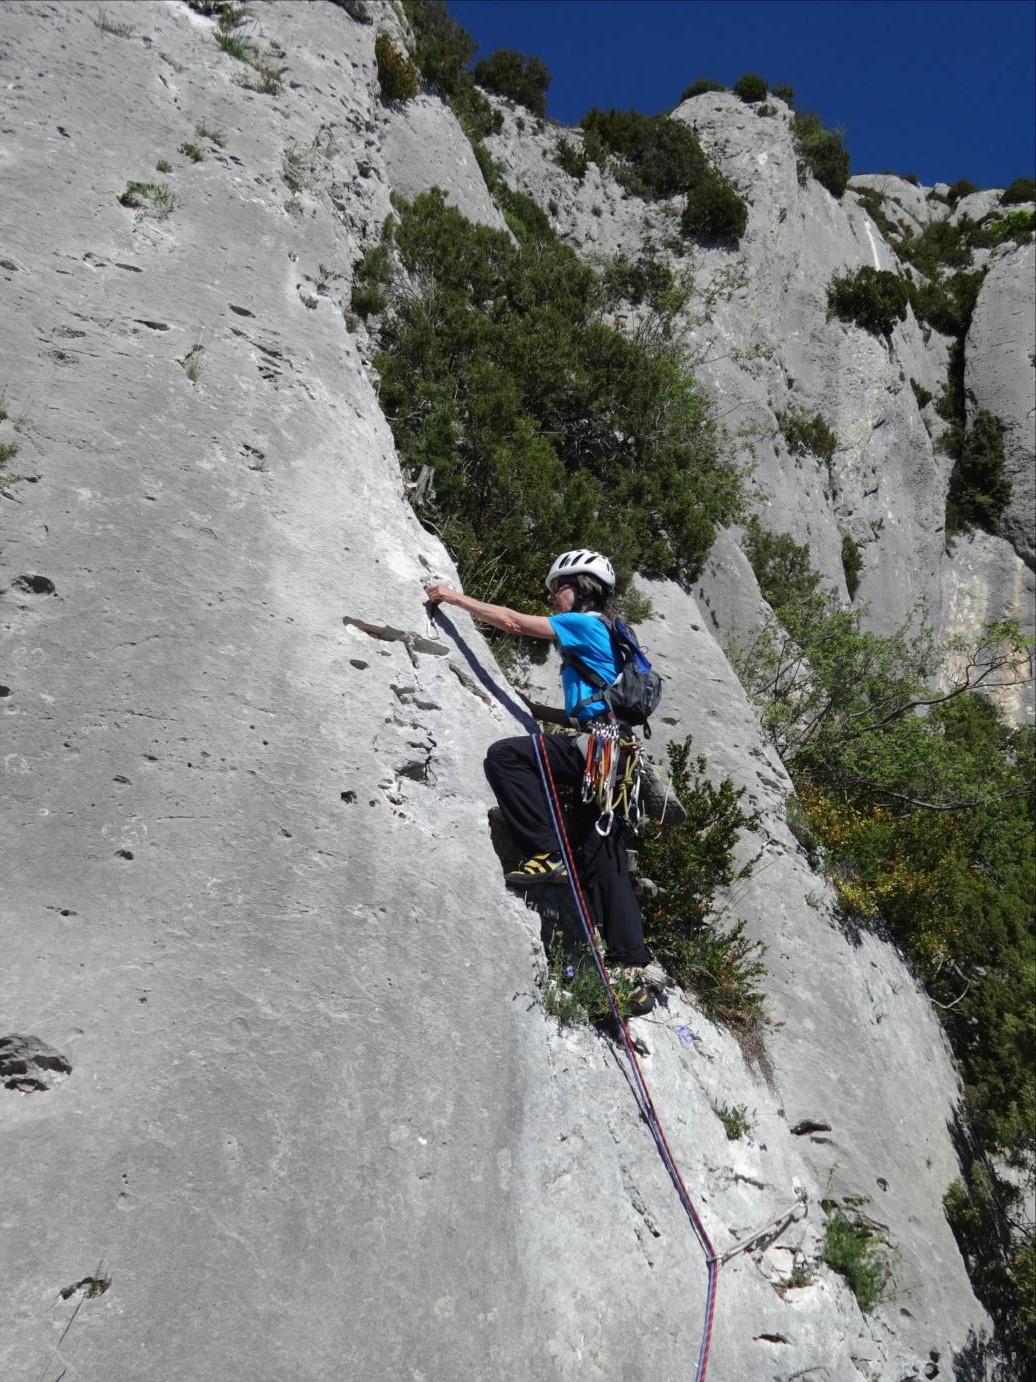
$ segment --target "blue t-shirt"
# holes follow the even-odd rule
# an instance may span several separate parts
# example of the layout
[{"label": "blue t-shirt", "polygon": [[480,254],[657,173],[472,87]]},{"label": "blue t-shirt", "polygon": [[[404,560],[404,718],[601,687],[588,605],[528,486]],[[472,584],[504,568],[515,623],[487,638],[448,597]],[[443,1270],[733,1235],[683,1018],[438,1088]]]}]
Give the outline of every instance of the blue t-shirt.
[{"label": "blue t-shirt", "polygon": [[[602,619],[592,614],[573,612],[548,617],[560,648],[568,649],[582,660],[587,666],[610,684],[617,676],[619,671],[608,626]],[[586,698],[597,694],[595,688],[583,679],[575,668],[563,665],[562,676],[566,714],[572,715],[575,707]],[[583,706],[579,713],[580,720],[606,713],[607,707],[603,700],[596,699]]]}]

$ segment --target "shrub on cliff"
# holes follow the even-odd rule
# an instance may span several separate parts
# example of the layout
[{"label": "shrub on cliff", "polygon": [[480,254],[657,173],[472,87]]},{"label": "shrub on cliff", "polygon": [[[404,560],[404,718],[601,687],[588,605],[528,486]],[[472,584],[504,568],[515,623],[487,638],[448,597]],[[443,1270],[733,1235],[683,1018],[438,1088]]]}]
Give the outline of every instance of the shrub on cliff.
[{"label": "shrub on cliff", "polygon": [[445,100],[471,138],[479,139],[502,129],[503,117],[476,86],[467,68],[478,46],[470,34],[448,14],[444,0],[403,0],[404,11],[415,36],[413,57],[428,86]]},{"label": "shrub on cliff", "polygon": [[717,176],[703,153],[696,134],[684,123],[662,115],[650,117],[637,111],[599,110],[593,107],[579,122],[585,133],[584,147],[589,157],[600,163],[610,154],[617,158],[616,177],[629,190],[648,199],[668,197],[688,190],[711,177]]},{"label": "shrub on cliff", "polygon": [[850,173],[850,157],[839,133],[826,129],[816,114],[796,114],[793,119],[792,130],[797,156],[800,181],[811,175],[835,197],[839,200],[846,189]]},{"label": "shrub on cliff", "polygon": [[724,92],[728,89],[723,83],[707,78],[698,78],[681,93],[678,104],[689,99],[711,92]]},{"label": "shrub on cliff", "polygon": [[418,71],[408,59],[397,51],[386,33],[378,33],[375,43],[375,52],[379,84],[382,96],[386,101],[407,101],[419,93]]},{"label": "shrub on cliff", "polygon": [[1000,199],[1002,205],[1014,205],[1027,202],[1036,201],[1036,181],[1028,177],[1020,177],[1012,182],[1003,192]]},{"label": "shrub on cliff", "polygon": [[889,338],[897,321],[905,320],[909,298],[909,291],[905,280],[895,273],[864,266],[853,272],[834,277],[828,289],[829,315],[837,315],[841,320],[851,322],[877,335]]},{"label": "shrub on cliff", "polygon": [[552,77],[541,60],[536,56],[525,57],[520,53],[505,49],[500,49],[493,52],[488,59],[480,60],[474,68],[474,78],[477,84],[494,93],[517,102],[539,117],[546,116],[546,93]]},{"label": "shrub on cliff", "polygon": [[754,73],[748,73],[739,78],[735,83],[732,89],[734,94],[745,103],[753,103],[762,101],[766,98],[768,91],[768,85],[765,79]]},{"label": "shrub on cliff", "polygon": [[729,183],[718,178],[711,178],[703,181],[689,191],[681,219],[681,231],[686,238],[707,243],[737,243],[747,228],[748,210],[746,202]]},{"label": "shrub on cliff", "polygon": [[812,566],[808,546],[796,543],[788,533],[777,533],[763,529],[757,517],[752,516],[742,540],[742,547],[751,565],[763,596],[773,609],[778,609],[813,595],[820,581],[820,575]]},{"label": "shrub on cliff", "polygon": [[971,427],[960,438],[951,428],[945,448],[956,457],[949,483],[946,508],[946,535],[951,537],[970,527],[976,526],[992,533],[998,532],[1003,514],[1010,502],[1012,487],[1006,472],[1003,423],[988,410],[980,410]]},{"label": "shrub on cliff", "polygon": [[636,567],[648,573],[691,579],[710,547],[716,522],[729,522],[740,506],[740,476],[723,455],[708,406],[661,335],[650,345],[628,339],[605,322],[602,279],[547,231],[517,247],[506,233],[471,224],[434,190],[398,207],[399,223],[393,236],[398,275],[378,332],[380,396],[409,475],[434,474],[434,496],[419,509],[422,519],[440,533],[458,562],[467,590],[481,597],[527,607],[542,595],[542,552],[582,543],[606,547],[625,581]]}]

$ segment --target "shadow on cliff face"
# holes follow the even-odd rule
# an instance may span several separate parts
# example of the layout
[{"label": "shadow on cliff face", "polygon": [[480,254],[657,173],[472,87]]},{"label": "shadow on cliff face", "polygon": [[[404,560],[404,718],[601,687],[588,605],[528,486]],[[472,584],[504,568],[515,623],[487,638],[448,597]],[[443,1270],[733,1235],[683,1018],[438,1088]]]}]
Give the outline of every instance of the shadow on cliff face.
[{"label": "shadow on cliff face", "polygon": [[1017,1382],[1025,1382],[1033,1377],[1032,1369],[1024,1373],[1011,1373],[992,1337],[984,1331],[978,1333],[970,1328],[966,1341],[953,1360],[953,1382],[1011,1382],[1012,1377]]}]

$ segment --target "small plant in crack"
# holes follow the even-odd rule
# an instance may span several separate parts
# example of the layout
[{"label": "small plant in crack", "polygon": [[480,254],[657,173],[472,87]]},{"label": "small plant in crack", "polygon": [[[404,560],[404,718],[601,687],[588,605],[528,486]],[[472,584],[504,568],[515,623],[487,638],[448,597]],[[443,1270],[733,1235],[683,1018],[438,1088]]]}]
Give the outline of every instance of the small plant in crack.
[{"label": "small plant in crack", "polygon": [[156,170],[160,173],[167,174],[173,172],[173,166],[169,161],[163,158],[158,160],[156,164]]},{"label": "small plant in crack", "polygon": [[134,31],[134,26],[112,20],[104,11],[99,11],[94,20],[94,25],[102,32],[122,37],[131,37]]},{"label": "small plant in crack", "polygon": [[723,1124],[726,1135],[729,1140],[738,1140],[754,1131],[754,1124],[748,1114],[746,1105],[742,1104],[731,1106],[724,1104],[712,1104],[714,1112]]},{"label": "small plant in crack", "polygon": [[206,139],[218,147],[222,148],[225,144],[225,136],[222,131],[208,128],[204,123],[198,123],[195,127],[196,136],[200,139]]},{"label": "small plant in crack", "polygon": [[343,274],[330,268],[321,262],[318,266],[317,283],[318,292],[323,293],[327,293],[331,284],[344,278]]},{"label": "small plant in crack", "polygon": [[4,469],[9,461],[13,459],[18,453],[19,449],[18,443],[0,441],[0,470]]},{"label": "small plant in crack", "polygon": [[281,72],[274,68],[255,61],[253,65],[257,74],[257,79],[253,80],[239,75],[235,80],[237,84],[247,90],[266,95],[279,95],[282,89]]},{"label": "small plant in crack", "polygon": [[166,184],[129,181],[125,190],[118,198],[120,204],[131,209],[150,209],[155,215],[166,217],[172,209],[174,202],[172,191]]},{"label": "small plant in crack", "polygon": [[204,158],[203,152],[199,146],[193,143],[185,142],[179,146],[179,152],[195,163],[200,163]]},{"label": "small plant in crack", "polygon": [[197,342],[180,362],[188,380],[195,385],[201,377],[203,346]]}]

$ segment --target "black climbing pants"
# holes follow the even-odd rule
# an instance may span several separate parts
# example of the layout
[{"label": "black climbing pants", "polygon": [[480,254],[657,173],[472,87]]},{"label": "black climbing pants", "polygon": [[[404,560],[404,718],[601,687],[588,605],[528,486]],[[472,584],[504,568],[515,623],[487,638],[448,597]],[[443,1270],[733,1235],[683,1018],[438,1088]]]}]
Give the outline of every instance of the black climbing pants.
[{"label": "black climbing pants", "polygon": [[[548,734],[543,739],[555,783],[564,801],[567,789],[575,789],[575,805],[567,814],[565,824],[594,924],[603,939],[609,960],[628,965],[646,964],[652,959],[644,943],[642,914],[631,883],[622,825],[617,820],[610,834],[604,837],[594,828],[597,817],[596,803],[583,804],[580,795],[585,759],[581,741],[571,736]],[[484,769],[506,822],[519,847],[527,854],[558,851],[559,846],[551,821],[531,735],[500,740],[489,748]]]}]

